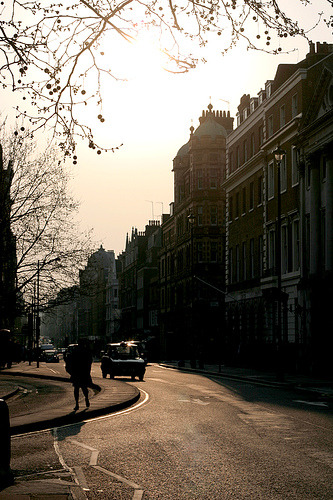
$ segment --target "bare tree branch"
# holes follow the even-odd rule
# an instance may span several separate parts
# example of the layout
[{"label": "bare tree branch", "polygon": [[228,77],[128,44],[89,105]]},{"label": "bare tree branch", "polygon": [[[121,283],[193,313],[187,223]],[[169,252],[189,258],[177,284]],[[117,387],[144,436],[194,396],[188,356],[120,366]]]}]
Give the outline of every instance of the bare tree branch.
[{"label": "bare tree branch", "polygon": [[6,135],[3,131],[0,141],[3,147],[4,165],[10,160],[13,170],[13,177],[11,189],[11,205],[10,220],[11,228],[16,240],[17,262],[17,292],[23,294],[28,303],[32,301],[39,263],[40,285],[40,300],[42,305],[57,294],[61,288],[75,285],[78,280],[79,271],[91,253],[93,247],[89,234],[85,235],[81,234],[77,231],[74,216],[79,205],[68,193],[69,174],[64,162],[59,160],[59,155],[53,147],[47,148],[42,153],[37,151],[37,147],[33,140],[25,140],[13,134]]},{"label": "bare tree branch", "polygon": [[[199,59],[200,49],[217,39],[220,52],[224,54],[242,40],[248,48],[273,53],[283,52],[284,38],[299,36],[307,39],[311,30],[307,31],[281,7],[283,0],[181,0],[177,3],[173,0],[94,0],[66,0],[49,4],[35,0],[13,0],[0,5],[0,82],[2,86],[22,95],[25,101],[24,106],[16,106],[17,116],[29,120],[30,133],[42,129],[52,130],[54,139],[58,141],[65,156],[75,156],[76,141],[80,138],[87,140],[89,147],[99,152],[117,149],[121,146],[97,145],[91,124],[83,118],[82,108],[97,107],[98,120],[104,124],[103,103],[107,88],[107,79],[124,80],[112,68],[113,54],[117,54],[120,40],[134,44],[139,32],[147,29],[155,34],[161,51],[169,60],[164,70],[174,73],[186,72],[195,67]],[[318,18],[314,20],[314,26],[322,22],[332,27],[333,19],[330,9],[333,0],[327,0],[328,14],[318,13]],[[304,8],[310,0],[295,0]],[[88,90],[85,86],[85,80],[88,76],[91,83]]]}]

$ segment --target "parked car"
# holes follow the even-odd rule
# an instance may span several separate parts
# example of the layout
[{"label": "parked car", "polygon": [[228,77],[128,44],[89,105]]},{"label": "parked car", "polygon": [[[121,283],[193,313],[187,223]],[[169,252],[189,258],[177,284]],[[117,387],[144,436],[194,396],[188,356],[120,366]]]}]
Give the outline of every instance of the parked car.
[{"label": "parked car", "polygon": [[48,349],[43,351],[42,356],[41,356],[43,361],[48,362],[53,362],[58,363],[59,361],[59,356],[56,349]]},{"label": "parked car", "polygon": [[40,350],[42,354],[45,350],[54,350],[55,348],[53,344],[40,344]]},{"label": "parked car", "polygon": [[144,359],[140,355],[137,346],[131,342],[122,342],[118,343],[112,343],[107,345],[105,351],[102,351],[101,364],[101,369],[103,378],[107,378],[108,373],[112,379],[116,376],[130,376],[134,380],[136,376],[142,381],[144,377],[146,366]]}]

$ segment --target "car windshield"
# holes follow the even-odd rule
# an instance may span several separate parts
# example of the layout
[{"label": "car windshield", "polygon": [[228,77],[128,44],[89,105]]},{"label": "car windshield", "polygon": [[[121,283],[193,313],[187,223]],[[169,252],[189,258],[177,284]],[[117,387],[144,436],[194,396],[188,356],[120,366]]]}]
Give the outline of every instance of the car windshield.
[{"label": "car windshield", "polygon": [[134,359],[138,357],[139,357],[138,351],[136,346],[132,346],[125,344],[124,345],[114,346],[110,346],[109,351],[109,353],[112,358],[119,359]]},{"label": "car windshield", "polygon": [[54,350],[54,346],[51,344],[43,344],[40,346],[41,350]]}]

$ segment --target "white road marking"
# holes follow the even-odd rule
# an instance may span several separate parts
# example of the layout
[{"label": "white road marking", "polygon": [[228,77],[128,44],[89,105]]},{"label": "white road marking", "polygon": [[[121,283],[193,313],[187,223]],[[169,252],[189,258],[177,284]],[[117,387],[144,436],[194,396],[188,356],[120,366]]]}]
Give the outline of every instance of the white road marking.
[{"label": "white road marking", "polygon": [[97,463],[99,452],[98,450],[87,445],[78,441],[73,439],[69,439],[70,442],[88,450],[92,452],[90,460],[89,465],[96,465]]},{"label": "white road marking", "polygon": [[192,399],[192,402],[200,405],[206,405],[204,406],[211,404],[208,402],[204,402],[198,398],[194,398],[196,399]]},{"label": "white road marking", "polygon": [[82,491],[90,491],[90,489],[86,480],[85,476],[83,472],[82,467],[76,466],[75,465],[74,470],[75,472],[79,482],[80,487],[84,490]]},{"label": "white road marking", "polygon": [[171,385],[182,386],[183,384],[176,383],[165,380],[160,378],[148,377],[147,376],[147,380],[152,381],[163,383],[169,385]]},{"label": "white road marking", "polygon": [[249,414],[238,414],[238,417],[247,424],[252,423],[250,424],[258,425],[262,427],[266,427],[272,429],[277,429],[283,431],[289,431],[292,427],[291,423],[282,415],[266,411],[258,410],[252,412]]},{"label": "white road marking", "polygon": [[133,500],[139,500],[142,498],[144,491],[141,486],[138,485],[130,480],[111,472],[108,470],[96,465],[94,468],[114,478],[120,482],[121,482],[134,489],[134,493]]},{"label": "white road marking", "polygon": [[[134,494],[132,500],[141,500],[143,495],[144,491],[142,487],[133,482],[106,469],[97,465],[99,450],[96,449],[77,440],[71,438],[67,440],[74,445],[81,447],[92,452],[90,459],[89,466],[91,466],[95,469],[108,475],[116,479],[122,483],[134,489]],[[82,488],[83,492],[90,491],[90,489],[83,471],[82,467],[77,466],[72,469],[68,467],[60,451],[58,443],[57,429],[55,429],[53,433],[54,437],[54,445],[56,453],[63,468],[70,472],[76,483]]]},{"label": "white road marking", "polygon": [[53,368],[49,368],[50,371],[56,374],[59,374],[61,372],[51,369]]},{"label": "white road marking", "polygon": [[308,405],[316,406],[320,407],[324,407],[328,408],[328,404],[323,402],[315,402],[300,400],[293,400],[293,402],[300,403]]},{"label": "white road marking", "polygon": [[[79,479],[74,469],[73,469],[67,465],[61,453],[58,442],[58,437],[57,428],[54,428],[52,431],[54,439],[53,442],[54,447],[56,454],[58,457],[60,463],[65,470],[68,471],[76,484],[81,487],[81,484]],[[83,491],[82,493],[83,497],[87,498]],[[81,470],[82,474],[84,473]]]}]

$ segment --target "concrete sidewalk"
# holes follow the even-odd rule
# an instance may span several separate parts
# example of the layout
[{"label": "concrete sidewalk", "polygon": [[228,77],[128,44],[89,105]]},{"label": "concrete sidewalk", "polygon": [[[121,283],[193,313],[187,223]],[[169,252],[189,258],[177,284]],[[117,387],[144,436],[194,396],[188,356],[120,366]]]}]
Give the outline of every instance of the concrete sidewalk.
[{"label": "concrete sidewalk", "polygon": [[283,380],[278,380],[276,372],[270,371],[258,370],[250,368],[238,367],[204,363],[201,368],[196,361],[196,366],[192,368],[190,360],[183,361],[184,366],[179,366],[179,361],[166,361],[159,363],[163,366],[175,369],[218,377],[225,379],[243,381],[258,385],[274,387],[282,389],[291,389],[309,396],[329,401],[331,406],[333,400],[333,378],[315,377],[296,374],[284,373]]},{"label": "concrete sidewalk", "polygon": [[[137,401],[140,396],[140,392],[138,388],[134,386],[118,380],[102,379],[98,379],[98,385],[95,384],[90,391],[90,407],[86,409],[84,404],[77,412],[73,411],[73,397],[69,397],[67,404],[57,407],[48,409],[46,404],[44,411],[32,412],[22,410],[19,415],[10,416],[11,435],[14,435],[79,422],[86,419],[113,412],[128,407]],[[13,366],[0,372],[0,399],[9,400],[18,390],[18,386],[15,382],[15,377],[22,376],[57,381],[67,384],[72,396],[72,386],[68,376],[53,376],[41,366],[37,368],[34,362],[30,367],[28,363],[20,363]],[[12,377],[11,383],[1,381],[1,374]]]}]

